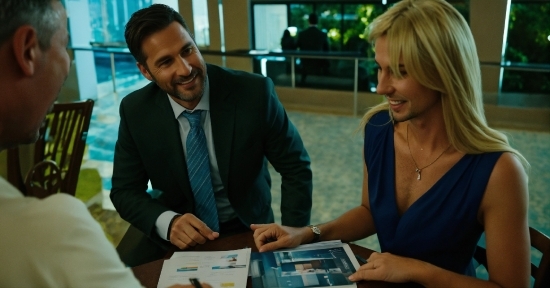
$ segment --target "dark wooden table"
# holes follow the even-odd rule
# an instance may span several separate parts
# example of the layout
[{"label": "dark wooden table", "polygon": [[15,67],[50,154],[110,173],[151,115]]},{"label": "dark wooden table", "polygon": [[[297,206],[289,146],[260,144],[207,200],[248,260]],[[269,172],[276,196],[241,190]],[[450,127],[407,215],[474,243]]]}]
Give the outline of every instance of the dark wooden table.
[{"label": "dark wooden table", "polygon": [[[193,251],[222,251],[239,249],[247,247],[250,247],[253,252],[258,252],[253,239],[253,232],[244,233],[217,239],[198,246],[193,249]],[[169,258],[174,251],[170,251],[166,256],[165,259],[161,259],[138,266],[132,268],[133,273],[143,286],[148,287],[157,287],[164,260]],[[362,281],[357,283],[359,288],[374,287],[406,287],[407,285],[375,281]],[[373,251],[369,249],[353,244],[349,244],[352,251],[366,259],[368,258]],[[251,288],[250,276],[246,287]],[[208,279],[200,279],[207,283],[208,283]]]}]

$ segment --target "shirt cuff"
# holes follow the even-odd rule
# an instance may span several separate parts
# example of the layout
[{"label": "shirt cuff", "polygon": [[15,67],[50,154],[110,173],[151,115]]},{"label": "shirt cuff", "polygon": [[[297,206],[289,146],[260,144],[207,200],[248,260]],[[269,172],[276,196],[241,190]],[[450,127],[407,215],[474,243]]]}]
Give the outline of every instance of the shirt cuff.
[{"label": "shirt cuff", "polygon": [[172,211],[166,211],[160,215],[157,219],[155,225],[157,234],[163,239],[167,241],[169,240],[165,237],[167,236],[170,222],[174,216],[180,214]]}]

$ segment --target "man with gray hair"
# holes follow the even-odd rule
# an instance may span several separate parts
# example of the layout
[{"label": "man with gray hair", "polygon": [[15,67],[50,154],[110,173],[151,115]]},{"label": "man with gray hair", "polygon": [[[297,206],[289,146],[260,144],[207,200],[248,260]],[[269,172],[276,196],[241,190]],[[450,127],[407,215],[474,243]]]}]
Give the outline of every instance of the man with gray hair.
[{"label": "man with gray hair", "polygon": [[[23,196],[17,189],[0,177],[0,259],[4,260],[0,265],[0,287],[141,287],[134,275],[120,260],[113,246],[106,239],[100,226],[91,216],[82,202],[66,194],[61,193],[42,200]],[[0,151],[21,144],[33,143],[38,137],[38,131],[46,115],[51,108],[69,72],[70,59],[66,49],[68,42],[67,17],[61,2],[57,0],[1,0],[0,5],[0,83]]]}]

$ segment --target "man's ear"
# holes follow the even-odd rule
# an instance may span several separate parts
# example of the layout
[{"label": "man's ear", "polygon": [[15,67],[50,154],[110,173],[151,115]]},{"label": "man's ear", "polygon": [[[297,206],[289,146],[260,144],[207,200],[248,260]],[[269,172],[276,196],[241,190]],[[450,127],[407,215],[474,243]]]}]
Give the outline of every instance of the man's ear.
[{"label": "man's ear", "polygon": [[32,76],[35,72],[37,62],[40,52],[41,52],[38,39],[38,36],[35,29],[29,25],[23,25],[16,30],[13,36],[13,40],[12,45],[15,59],[19,66],[23,74],[27,76]]},{"label": "man's ear", "polygon": [[154,81],[153,78],[150,74],[148,70],[145,66],[138,62],[136,62],[138,68],[142,75],[146,78],[151,81]]}]

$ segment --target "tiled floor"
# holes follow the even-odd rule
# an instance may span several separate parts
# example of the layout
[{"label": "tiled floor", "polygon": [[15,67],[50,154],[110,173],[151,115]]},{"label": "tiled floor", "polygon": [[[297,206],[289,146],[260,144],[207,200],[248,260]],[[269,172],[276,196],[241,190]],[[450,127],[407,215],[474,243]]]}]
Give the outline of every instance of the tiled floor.
[{"label": "tiled floor", "polygon": [[[362,178],[362,159],[361,155],[362,143],[361,133],[356,135],[355,131],[359,124],[359,118],[289,111],[289,116],[300,132],[312,160],[314,192],[314,201],[312,215],[312,223],[322,223],[335,218],[360,203]],[[121,220],[113,209],[108,198],[108,192],[110,188],[110,176],[112,172],[112,158],[114,145],[117,137],[118,121],[118,99],[105,97],[99,100],[94,108],[94,114],[89,134],[89,155],[84,167],[97,167],[103,179],[104,194],[102,206],[93,206],[92,212],[105,228],[107,233],[115,245],[128,224]],[[529,224],[545,233],[550,234],[550,168],[550,133],[509,130],[503,129],[509,136],[513,146],[523,153],[532,166],[529,176],[530,203]],[[272,171],[273,178],[273,208],[277,219],[280,219],[279,203],[280,199],[280,178]],[[376,250],[380,249],[374,236],[357,242],[359,244]]]}]

